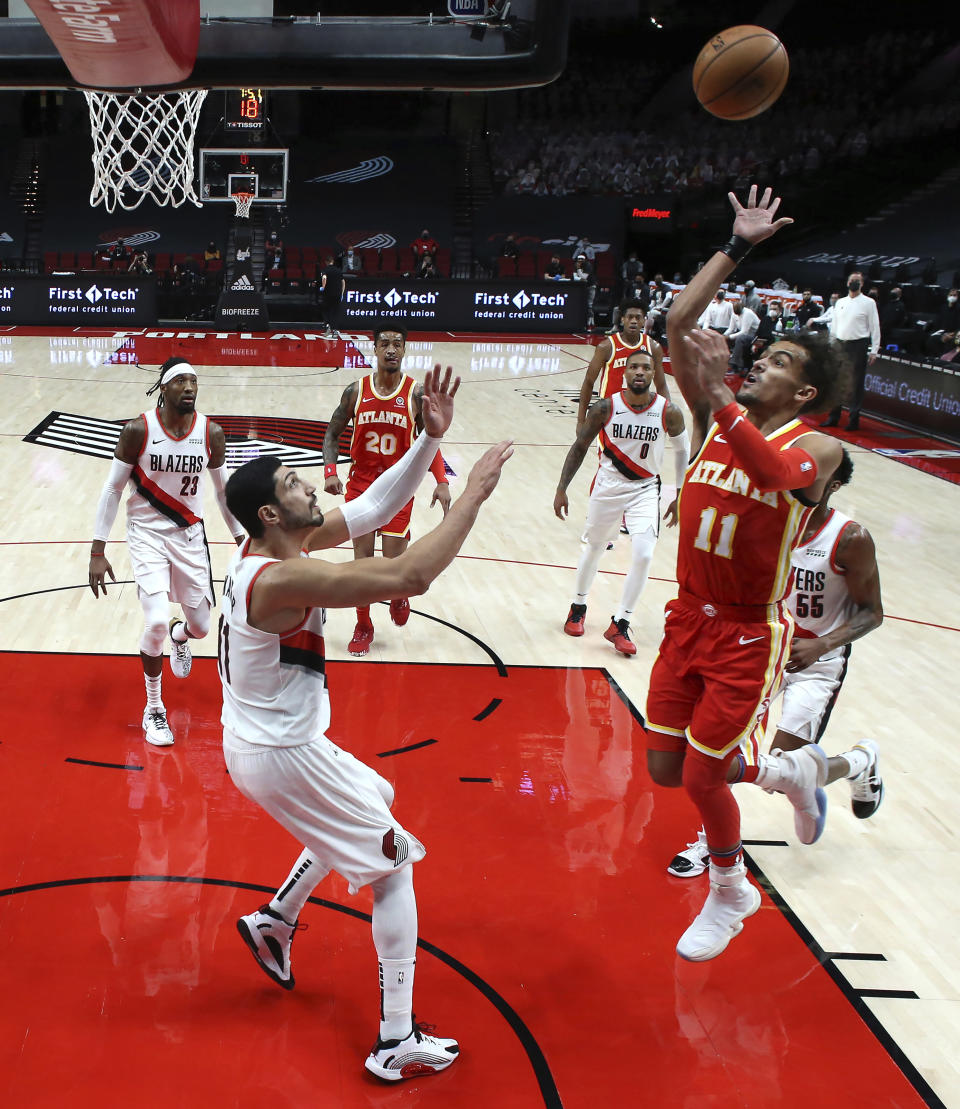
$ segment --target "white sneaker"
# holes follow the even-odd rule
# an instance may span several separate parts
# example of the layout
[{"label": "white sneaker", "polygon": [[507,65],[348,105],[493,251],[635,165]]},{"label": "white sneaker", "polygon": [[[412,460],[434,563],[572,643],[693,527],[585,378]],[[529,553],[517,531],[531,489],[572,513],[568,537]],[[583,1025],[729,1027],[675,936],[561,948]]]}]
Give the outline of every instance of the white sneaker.
[{"label": "white sneaker", "polygon": [[171,643],[170,666],[175,678],[185,678],[190,674],[192,666],[192,655],[188,641],[181,643],[173,639],[172,632],[175,625],[184,622],[181,618],[172,618],[169,624]]},{"label": "white sneaker", "polygon": [[741,862],[732,867],[724,868],[710,864],[710,891],[701,911],[679,940],[676,950],[681,957],[690,961],[706,961],[722,953],[732,938],[742,930],[744,920],[760,909],[761,894],[747,879],[745,865]]},{"label": "white sneaker", "polygon": [[456,1061],[460,1049],[456,1040],[436,1037],[427,1033],[434,1031],[432,1026],[414,1021],[412,1032],[405,1039],[383,1041],[378,1039],[365,1063],[367,1070],[385,1080],[392,1081],[418,1077],[442,1071]]},{"label": "white sneaker", "polygon": [[879,808],[884,796],[884,784],[879,772],[879,753],[877,743],[871,739],[864,739],[854,746],[867,752],[871,759],[866,769],[850,781],[851,797],[851,805],[854,815],[860,819],[866,819],[872,816]]},{"label": "white sneaker", "polygon": [[292,990],[295,985],[290,959],[290,951],[295,932],[306,929],[309,925],[296,923],[291,925],[265,904],[258,910],[237,920],[238,931],[264,973],[284,989]]},{"label": "white sneaker", "polygon": [[687,844],[686,849],[676,854],[667,868],[667,872],[675,877],[690,878],[698,876],[707,869],[710,861],[705,832],[701,829],[695,842]]},{"label": "white sneaker", "polygon": [[812,844],[819,839],[825,826],[827,798],[823,787],[826,783],[828,760],[825,752],[817,744],[808,744],[796,750],[785,752],[777,750],[770,753],[780,760],[779,780],[773,787],[785,794],[794,808],[794,823],[797,836],[801,843]]},{"label": "white sneaker", "polygon": [[155,746],[169,746],[175,743],[174,737],[169,727],[165,710],[162,706],[157,709],[152,709],[148,706],[144,710],[142,721],[145,741]]}]

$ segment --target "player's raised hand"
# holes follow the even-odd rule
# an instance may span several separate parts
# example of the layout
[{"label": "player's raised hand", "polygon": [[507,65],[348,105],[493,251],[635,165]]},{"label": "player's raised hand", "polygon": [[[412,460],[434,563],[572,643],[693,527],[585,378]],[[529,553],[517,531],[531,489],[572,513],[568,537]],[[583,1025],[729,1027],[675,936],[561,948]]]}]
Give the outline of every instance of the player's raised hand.
[{"label": "player's raised hand", "polygon": [[482,501],[486,500],[494,490],[499,480],[503,465],[513,454],[513,440],[505,440],[488,449],[473,466],[468,477],[465,492],[473,492]]},{"label": "player's raised hand", "polygon": [[117,582],[111,565],[104,555],[91,555],[89,563],[88,576],[88,583],[96,598],[99,594],[98,590],[102,590],[104,597],[107,592],[105,579],[108,573],[112,581]]},{"label": "player's raised hand", "polygon": [[758,203],[757,199],[758,187],[754,184],[750,189],[746,206],[742,206],[733,192],[727,193],[735,214],[733,233],[751,243],[758,243],[770,237],[781,228],[794,222],[790,217],[774,218],[782,200],[778,197],[774,198],[770,187],[766,188]]},{"label": "player's raised hand", "polygon": [[695,363],[697,375],[701,389],[708,397],[717,389],[725,388],[725,378],[728,371],[729,351],[725,338],[717,332],[710,329],[693,328],[683,336],[684,347],[690,359]]},{"label": "player's raised hand", "polygon": [[432,437],[442,437],[452,421],[454,406],[454,397],[459,387],[461,378],[457,376],[451,385],[452,369],[449,365],[441,378],[441,367],[438,363],[425,377],[421,405],[421,416],[425,432]]}]

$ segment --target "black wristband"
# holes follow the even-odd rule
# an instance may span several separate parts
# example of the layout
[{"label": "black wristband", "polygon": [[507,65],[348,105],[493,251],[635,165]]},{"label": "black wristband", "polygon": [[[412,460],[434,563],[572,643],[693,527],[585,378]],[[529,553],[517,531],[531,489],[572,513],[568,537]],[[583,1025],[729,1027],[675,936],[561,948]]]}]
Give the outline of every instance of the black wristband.
[{"label": "black wristband", "polygon": [[723,246],[719,248],[719,252],[726,254],[735,264],[738,264],[745,258],[752,248],[752,243],[740,236],[733,234],[728,242]]}]

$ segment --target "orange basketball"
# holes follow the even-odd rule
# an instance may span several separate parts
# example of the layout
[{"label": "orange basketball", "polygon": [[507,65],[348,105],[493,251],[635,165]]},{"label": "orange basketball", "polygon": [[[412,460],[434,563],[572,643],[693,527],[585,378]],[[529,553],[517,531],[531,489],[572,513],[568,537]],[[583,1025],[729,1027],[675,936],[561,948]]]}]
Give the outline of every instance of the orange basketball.
[{"label": "orange basketball", "polygon": [[714,36],[700,51],[693,68],[693,84],[695,95],[704,108],[717,117],[728,120],[744,120],[762,113],[776,101],[783,91],[789,75],[789,62],[786,50],[775,34],[760,26],[740,25],[728,29]]}]

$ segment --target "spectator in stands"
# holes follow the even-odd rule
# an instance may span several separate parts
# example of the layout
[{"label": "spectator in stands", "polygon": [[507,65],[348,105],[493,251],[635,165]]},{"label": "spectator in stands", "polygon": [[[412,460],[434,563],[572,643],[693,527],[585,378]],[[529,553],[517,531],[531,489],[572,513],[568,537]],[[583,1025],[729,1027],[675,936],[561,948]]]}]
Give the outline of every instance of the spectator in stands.
[{"label": "spectator in stands", "polygon": [[596,295],[596,278],[592,267],[585,253],[581,253],[575,258],[572,276],[572,281],[586,283],[587,287],[587,315],[586,326],[591,329],[594,325],[593,307]]},{"label": "spectator in stands", "polygon": [[881,336],[884,341],[891,339],[893,331],[902,329],[909,324],[909,315],[902,297],[902,290],[898,285],[890,290],[889,298],[880,311]]},{"label": "spectator in stands", "polygon": [[128,272],[132,274],[149,274],[153,271],[149,265],[146,250],[142,249],[134,252],[128,267]]},{"label": "spectator in stands", "polygon": [[752,279],[745,282],[743,299],[746,306],[752,310],[755,314],[760,315],[761,299],[756,292],[755,283]]},{"label": "spectator in stands", "polygon": [[211,261],[221,261],[221,253],[219,248],[212,239],[207,245],[204,252],[204,261],[208,263]]},{"label": "spectator in stands", "polygon": [[643,275],[644,271],[643,263],[638,258],[637,251],[631,251],[621,267],[622,288],[625,290],[633,286],[634,280],[638,274]]},{"label": "spectator in stands", "polygon": [[716,331],[720,333],[726,333],[732,321],[733,313],[732,304],[726,298],[726,290],[721,287],[698,321],[698,325],[702,328]]},{"label": "spectator in stands", "polygon": [[560,281],[565,279],[563,268],[559,255],[553,254],[545,268],[544,275],[546,280]]},{"label": "spectator in stands", "polygon": [[507,235],[502,247],[501,255],[504,257],[516,259],[520,253],[514,233],[511,233]]},{"label": "spectator in stands", "polygon": [[729,365],[739,374],[744,375],[752,364],[751,349],[760,324],[760,317],[742,301],[732,305],[732,319],[727,331],[727,340],[731,350]]},{"label": "spectator in stands", "polygon": [[960,307],[957,288],[951,288],[948,292],[945,305],[941,308],[934,320],[926,337],[925,346],[926,353],[938,358],[954,348],[957,336],[960,331]]},{"label": "spectator in stands", "polygon": [[839,298],[839,293],[833,291],[830,296],[828,305],[822,314],[810,320],[808,325],[812,328],[822,329],[829,329],[832,323],[834,314],[835,306]]},{"label": "spectator in stands", "polygon": [[416,276],[421,279],[435,280],[441,277],[434,260],[431,256],[427,255],[423,260],[419,270]]},{"label": "spectator in stands", "polygon": [[812,300],[812,290],[808,289],[804,289],[802,293],[801,302],[797,307],[795,315],[796,325],[799,328],[806,328],[810,320],[820,314],[819,306]]},{"label": "spectator in stands", "polygon": [[115,243],[109,252],[109,257],[116,267],[127,265],[130,253],[124,241],[121,237]]},{"label": "spectator in stands", "polygon": [[575,242],[572,252],[572,256],[576,259],[579,255],[583,254],[591,265],[595,262],[596,252],[594,247],[587,236],[583,236]]},{"label": "spectator in stands", "polygon": [[325,326],[325,333],[328,338],[335,339],[340,339],[338,330],[339,316],[345,284],[343,271],[336,263],[332,255],[327,255],[320,276],[321,307]]},{"label": "spectator in stands", "polygon": [[264,244],[265,258],[265,268],[269,270],[281,268],[283,255],[284,246],[276,230],[270,232]]},{"label": "spectator in stands", "polygon": [[425,259],[429,257],[435,262],[439,248],[438,244],[430,234],[429,230],[425,228],[421,232],[420,236],[411,244],[415,259],[417,273],[421,270]]},{"label": "spectator in stands", "polygon": [[356,252],[353,247],[348,247],[346,251],[342,254],[340,261],[340,266],[344,277],[357,277],[362,275],[363,271],[362,263],[359,256]]},{"label": "spectator in stands", "polygon": [[763,303],[758,314],[760,321],[751,351],[755,357],[760,354],[776,339],[781,337],[784,329],[782,315],[782,305],[777,301],[773,301],[768,304]]}]

